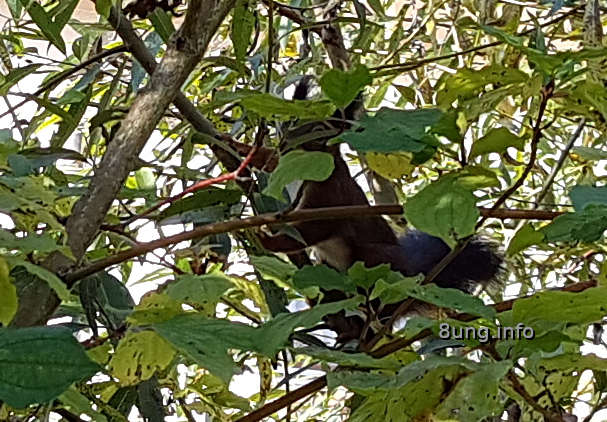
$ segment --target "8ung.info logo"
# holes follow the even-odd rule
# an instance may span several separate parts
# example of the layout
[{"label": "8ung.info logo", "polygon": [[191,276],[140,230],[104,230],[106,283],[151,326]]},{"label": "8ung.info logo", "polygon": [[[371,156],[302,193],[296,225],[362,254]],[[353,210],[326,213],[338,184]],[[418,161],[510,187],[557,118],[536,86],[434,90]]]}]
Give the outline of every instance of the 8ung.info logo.
[{"label": "8ung.info logo", "polygon": [[439,326],[438,336],[442,339],[459,340],[476,340],[482,343],[486,343],[495,340],[516,340],[525,339],[530,340],[535,337],[534,329],[521,323],[513,327],[507,326],[497,326],[492,331],[489,327],[483,326],[476,327],[468,326],[452,326],[447,323],[441,323]]}]

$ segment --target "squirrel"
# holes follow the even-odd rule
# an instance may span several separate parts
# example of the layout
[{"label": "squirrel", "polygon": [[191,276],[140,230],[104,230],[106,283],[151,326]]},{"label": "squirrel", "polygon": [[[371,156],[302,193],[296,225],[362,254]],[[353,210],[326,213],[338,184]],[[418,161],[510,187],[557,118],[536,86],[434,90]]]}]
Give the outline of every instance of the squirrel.
[{"label": "squirrel", "polygon": [[[273,252],[293,253],[311,247],[319,261],[339,271],[345,271],[360,260],[368,267],[389,263],[392,270],[407,276],[427,273],[450,252],[450,248],[443,240],[417,230],[409,230],[399,238],[382,216],[366,217],[298,222],[291,224],[301,235],[300,240],[286,234],[262,235],[260,239],[263,246]],[[338,145],[326,145],[327,139],[319,139],[297,146],[306,150],[319,150],[331,153],[334,161],[334,171],[325,181],[304,181],[300,187],[293,205],[295,209],[307,209],[356,205],[369,205],[366,195],[350,174],[347,164],[342,157]],[[433,280],[440,287],[455,288],[472,294],[480,287],[484,287],[495,280],[502,267],[503,259],[493,243],[483,237],[476,236],[467,245]],[[342,312],[325,318],[328,327],[337,333],[337,343],[345,343],[354,339],[360,339],[364,324],[363,318],[356,316],[347,316]],[[347,129],[347,118],[353,116],[354,104],[333,116],[328,126],[333,127],[331,122],[342,122],[341,130]],[[308,123],[286,132],[286,139],[295,134],[312,132],[319,126],[319,122]],[[382,307],[375,304],[380,310],[376,317],[380,320],[389,319],[399,304]],[[333,301],[345,298],[344,292],[328,291],[323,301]],[[295,95],[302,99],[307,96],[307,88],[297,87]]]}]

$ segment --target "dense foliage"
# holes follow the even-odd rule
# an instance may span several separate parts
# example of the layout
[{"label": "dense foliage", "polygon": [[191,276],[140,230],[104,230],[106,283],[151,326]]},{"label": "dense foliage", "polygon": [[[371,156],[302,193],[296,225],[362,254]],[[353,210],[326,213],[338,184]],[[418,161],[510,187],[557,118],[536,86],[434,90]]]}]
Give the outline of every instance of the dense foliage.
[{"label": "dense foliage", "polygon": [[[96,23],[78,21],[79,0],[7,0],[8,12],[0,36],[2,105],[0,144],[0,420],[78,420],[83,415],[96,421],[161,420],[170,415],[192,421],[207,413],[214,420],[388,420],[564,420],[604,420],[607,403],[607,353],[602,327],[607,308],[604,232],[607,227],[606,144],[607,95],[601,12],[598,1],[545,3],[371,0],[364,2],[211,0],[159,1],[139,0],[122,14],[119,0],[96,0]],[[253,153],[280,151],[285,126],[328,118],[362,92],[366,111],[354,128],[338,137],[355,176],[373,202],[403,204],[405,218],[390,217],[395,229],[410,225],[442,238],[455,249],[479,231],[504,248],[507,259],[502,281],[476,298],[391,272],[387,266],[368,268],[356,263],[345,275],[325,266],[298,267],[285,256],[266,252],[255,237],[264,224],[297,220],[297,213],[289,213],[286,191],[294,181],[326,179],[333,164],[326,152],[294,150],[281,156],[265,156],[268,167],[257,165],[247,145],[263,145]],[[334,348],[329,332],[315,330],[326,314],[353,310],[374,297],[391,304],[411,296],[442,308],[435,317],[417,315],[367,353]],[[318,298],[323,287],[344,291],[349,299],[307,307],[305,298]],[[310,75],[313,96],[306,100],[290,100],[301,75]],[[69,29],[79,34],[72,42],[64,38]]]}]

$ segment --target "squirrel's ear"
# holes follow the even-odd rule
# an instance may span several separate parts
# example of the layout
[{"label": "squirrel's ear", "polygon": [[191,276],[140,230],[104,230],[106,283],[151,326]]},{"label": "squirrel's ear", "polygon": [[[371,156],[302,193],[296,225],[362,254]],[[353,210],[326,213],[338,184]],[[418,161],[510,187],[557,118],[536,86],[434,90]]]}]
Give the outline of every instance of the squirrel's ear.
[{"label": "squirrel's ear", "polygon": [[304,100],[308,98],[310,87],[310,81],[312,80],[312,76],[308,75],[303,75],[297,84],[293,96],[293,100]]}]

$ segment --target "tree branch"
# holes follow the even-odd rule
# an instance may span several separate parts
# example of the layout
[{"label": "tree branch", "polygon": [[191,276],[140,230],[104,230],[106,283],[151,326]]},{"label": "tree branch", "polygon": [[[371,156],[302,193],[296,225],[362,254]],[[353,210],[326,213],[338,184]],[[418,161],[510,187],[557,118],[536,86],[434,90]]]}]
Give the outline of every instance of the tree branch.
[{"label": "tree branch", "polygon": [[[175,97],[188,76],[200,60],[219,25],[234,5],[235,0],[190,0],[184,23],[172,37],[162,60],[152,75],[147,87],[139,92],[122,123],[112,143],[109,144],[97,170],[92,178],[87,192],[76,203],[67,222],[68,244],[77,262],[81,260],[88,246],[95,237],[107,212],[131,170],[133,164],[170,103]],[[44,323],[57,307],[60,301],[45,282],[37,283],[17,284],[19,295],[19,308],[12,322],[13,326],[26,326]],[[65,272],[73,263],[62,254],[56,253],[49,257],[43,266],[56,273]],[[120,14],[114,9],[116,23],[127,25],[127,18],[119,19]],[[209,130],[213,132],[212,126],[199,122]]]},{"label": "tree branch", "polygon": [[[91,274],[148,252],[184,241],[211,235],[235,231],[255,227],[293,222],[358,217],[366,217],[380,215],[399,215],[403,213],[403,208],[399,205],[379,205],[373,206],[360,205],[356,206],[350,206],[304,209],[297,210],[286,213],[270,213],[241,219],[208,224],[195,229],[146,243],[143,243],[103,259],[94,262],[90,265],[82,268],[67,272],[63,278],[70,287],[77,281]],[[554,217],[561,214],[556,212],[549,214],[545,211],[540,212],[530,211],[522,213],[517,210],[491,210],[481,209],[481,215],[491,216],[497,212],[505,218],[527,218],[534,213],[541,217]],[[512,212],[512,217],[506,217],[509,213]]]},{"label": "tree branch", "polygon": [[[548,102],[553,96],[555,84],[554,79],[551,79],[543,88],[541,92],[541,101],[539,107],[538,113],[533,130],[533,135],[531,141],[531,152],[529,160],[521,175],[516,181],[495,203],[491,208],[491,210],[498,209],[518,188],[522,185],[534,166],[536,160],[539,142],[542,136],[542,123],[544,115]],[[486,221],[487,217],[483,217],[477,224],[477,229]],[[445,266],[449,263],[447,262]]]},{"label": "tree branch", "polygon": [[217,28],[233,5],[235,0],[191,0],[183,25],[172,37],[162,60],[152,75],[147,87],[139,92],[113,140],[109,145],[91,181],[87,192],[75,205],[67,222],[68,243],[77,261],[82,258],[88,246],[95,236],[108,210],[131,170],[132,165],[178,91],[201,58]]}]

